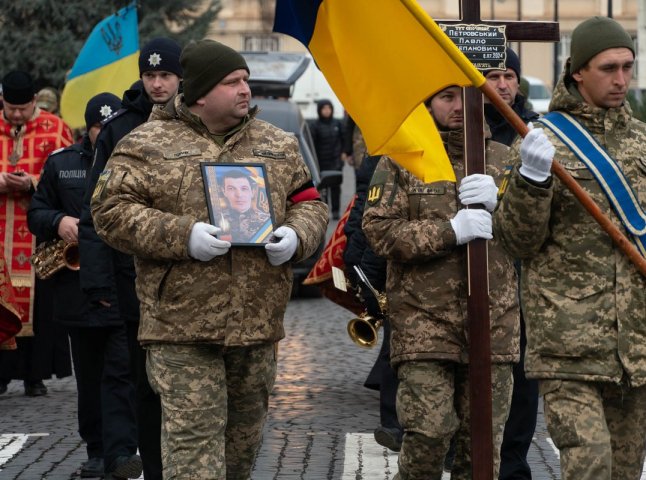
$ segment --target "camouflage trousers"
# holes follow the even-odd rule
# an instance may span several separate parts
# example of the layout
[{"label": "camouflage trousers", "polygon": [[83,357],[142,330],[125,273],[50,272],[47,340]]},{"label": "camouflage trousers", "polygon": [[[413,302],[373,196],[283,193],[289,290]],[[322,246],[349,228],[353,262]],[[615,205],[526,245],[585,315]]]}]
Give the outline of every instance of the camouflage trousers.
[{"label": "camouflage trousers", "polygon": [[[402,363],[398,369],[399,385],[397,395],[397,416],[405,432],[399,458],[399,474],[395,477],[404,480],[440,480],[442,476],[444,459],[449,447],[451,439],[455,434],[456,453],[450,480],[471,479],[469,388],[468,381],[468,366],[444,361],[415,361]],[[498,478],[500,459],[500,448],[511,401],[513,387],[512,364],[493,364],[492,369],[492,402],[494,458],[494,478]]]},{"label": "camouflage trousers", "polygon": [[161,443],[164,480],[177,479],[226,480],[248,480],[261,439],[268,408],[268,399],[276,377],[276,359],[274,343],[244,347],[226,347],[215,345],[153,344],[147,347],[147,372],[152,388],[161,396],[162,412],[162,426]]},{"label": "camouflage trousers", "polygon": [[561,480],[637,480],[641,478],[646,449],[646,387],[635,388],[604,382],[591,382],[564,380],[540,380],[539,385],[540,393],[544,398],[545,417],[549,433],[560,453]]}]

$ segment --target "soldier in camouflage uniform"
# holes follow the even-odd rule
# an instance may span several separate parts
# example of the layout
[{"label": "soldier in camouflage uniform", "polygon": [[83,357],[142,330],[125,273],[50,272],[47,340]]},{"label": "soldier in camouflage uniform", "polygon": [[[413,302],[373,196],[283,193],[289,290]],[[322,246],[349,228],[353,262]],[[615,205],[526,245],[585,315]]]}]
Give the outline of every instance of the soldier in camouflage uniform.
[{"label": "soldier in camouflage uniform", "polygon": [[[564,480],[635,480],[641,478],[646,436],[646,285],[643,277],[558,178],[551,177],[550,171],[555,146],[557,159],[619,229],[624,228],[592,172],[551,132],[533,128],[522,143],[517,141],[514,148],[514,166],[505,192],[494,215],[494,233],[512,255],[522,259],[521,291],[528,338],[525,367],[528,378],[538,378],[549,432],[560,452],[561,476]],[[646,125],[633,118],[625,98],[633,71],[635,49],[630,35],[614,20],[595,16],[580,24],[572,33],[571,56],[555,89],[550,109],[566,112],[578,120],[607,151],[624,173],[643,208],[646,204]]]},{"label": "soldier in camouflage uniform", "polygon": [[254,235],[264,228],[270,218],[269,213],[259,210],[258,205],[252,206],[252,200],[258,195],[258,187],[249,175],[234,169],[224,173],[221,186],[222,193],[227,202],[227,207],[222,210],[221,221],[219,225],[223,230],[223,234],[229,233],[231,242],[246,243],[251,242]]},{"label": "soldier in camouflage uniform", "polygon": [[[99,181],[92,200],[93,216],[98,233],[113,247],[134,255],[137,269],[136,287],[141,306],[140,342],[148,349],[148,373],[152,386],[162,398],[162,457],[165,479],[249,479],[267,413],[269,396],[276,378],[276,343],[284,336],[283,317],[289,299],[292,279],[290,263],[306,258],[316,250],[326,230],[328,211],[313,185],[295,138],[279,129],[255,118],[256,110],[249,108],[248,66],[241,55],[226,46],[208,39],[187,45],[180,56],[184,74],[184,92],[162,108],[154,108],[150,121],[135,129],[118,144]],[[217,238],[220,229],[210,224],[200,164],[204,162],[261,163],[265,166],[277,229],[266,247],[231,247],[230,242]]]},{"label": "soldier in camouflage uniform", "polygon": [[[397,414],[405,433],[399,457],[399,479],[404,480],[439,480],[442,476],[444,458],[452,437],[456,435],[456,455],[451,475],[452,480],[471,478],[468,383],[467,268],[466,243],[475,238],[491,239],[491,214],[497,199],[497,183],[502,177],[508,149],[503,145],[488,140],[486,152],[488,175],[464,175],[462,93],[460,88],[454,86],[441,91],[430,100],[430,106],[457,178],[457,183],[442,181],[425,184],[387,157],[382,158],[372,178],[363,219],[363,229],[374,251],[388,260],[387,293],[392,328],[391,345],[391,361],[398,372]],[[516,275],[512,260],[494,240],[489,246],[489,266],[493,401],[493,430],[495,478],[498,474],[500,444],[511,398],[512,384],[512,363],[518,360],[519,316]],[[487,209],[466,209],[462,206],[481,202]]]}]

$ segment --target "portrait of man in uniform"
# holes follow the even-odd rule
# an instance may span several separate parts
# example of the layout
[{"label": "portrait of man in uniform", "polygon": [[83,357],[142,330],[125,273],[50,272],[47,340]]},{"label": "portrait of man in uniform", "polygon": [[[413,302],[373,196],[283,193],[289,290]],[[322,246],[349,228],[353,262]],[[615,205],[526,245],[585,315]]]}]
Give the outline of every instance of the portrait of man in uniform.
[{"label": "portrait of man in uniform", "polygon": [[273,230],[270,199],[263,165],[235,164],[204,164],[203,169],[210,216],[212,224],[223,230],[216,236],[233,244],[244,245],[264,245],[268,240]]}]

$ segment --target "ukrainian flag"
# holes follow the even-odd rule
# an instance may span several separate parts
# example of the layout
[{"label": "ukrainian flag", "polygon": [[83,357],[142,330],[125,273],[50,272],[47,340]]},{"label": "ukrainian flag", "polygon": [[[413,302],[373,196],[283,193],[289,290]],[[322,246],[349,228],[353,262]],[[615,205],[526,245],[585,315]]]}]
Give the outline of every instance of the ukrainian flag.
[{"label": "ukrainian flag", "polygon": [[100,22],[93,29],[78,56],[68,76],[61,98],[61,115],[68,125],[73,128],[85,127],[84,113],[87,102],[94,96],[102,92],[110,92],[121,98],[123,94],[139,77],[138,62],[139,49],[138,26],[136,4],[133,2]]},{"label": "ukrainian flag", "polygon": [[[472,65],[459,65],[467,59],[423,10],[416,5],[418,12],[437,30],[439,42],[399,0],[277,0],[274,30],[294,37],[307,47],[346,110],[360,128],[371,155],[388,155],[425,182],[445,180],[455,181],[455,176],[433,120],[422,102],[431,95],[451,85],[480,86],[486,81]],[[458,57],[457,61],[445,52],[445,47]]]}]

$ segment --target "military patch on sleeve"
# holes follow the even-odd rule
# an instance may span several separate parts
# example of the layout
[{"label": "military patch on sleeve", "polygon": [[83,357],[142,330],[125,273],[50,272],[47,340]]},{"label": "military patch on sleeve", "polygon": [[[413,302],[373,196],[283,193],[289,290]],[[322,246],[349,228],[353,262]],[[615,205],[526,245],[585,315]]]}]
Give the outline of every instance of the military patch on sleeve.
[{"label": "military patch on sleeve", "polygon": [[367,194],[366,200],[369,205],[372,206],[380,202],[384,192],[384,187],[387,180],[389,176],[387,171],[380,170],[376,170],[371,179],[370,185],[368,189]]},{"label": "military patch on sleeve", "polygon": [[507,166],[506,166],[504,171],[502,180],[500,184],[497,196],[498,200],[501,199],[505,192],[508,186],[512,171],[513,171],[513,165],[509,165]]},{"label": "military patch on sleeve", "polygon": [[104,192],[105,186],[111,175],[111,170],[104,170],[100,175],[92,195],[92,202],[97,201],[103,198],[103,194]]},{"label": "military patch on sleeve", "polygon": [[284,152],[277,152],[269,150],[257,149],[253,149],[252,151],[253,155],[263,157],[275,159],[286,159],[286,153]]}]

